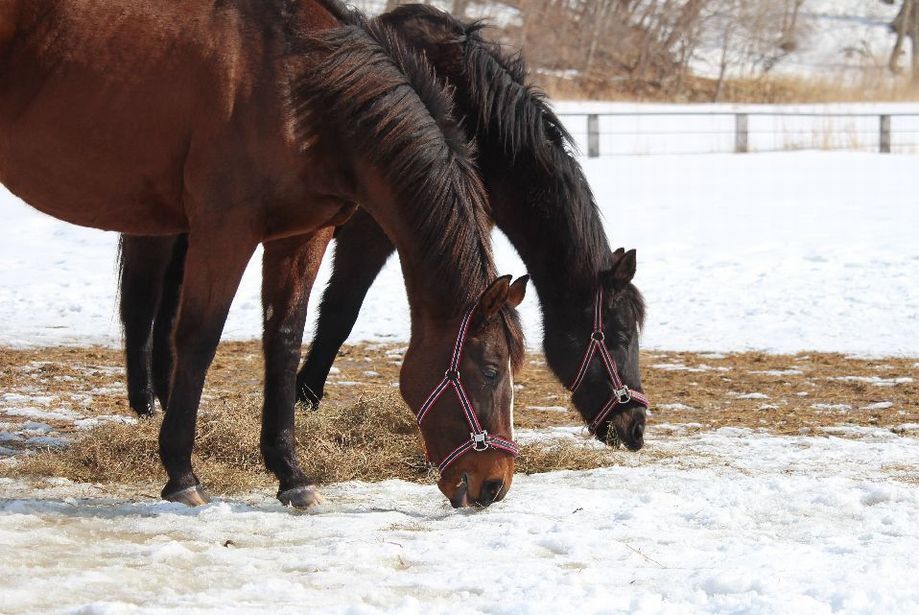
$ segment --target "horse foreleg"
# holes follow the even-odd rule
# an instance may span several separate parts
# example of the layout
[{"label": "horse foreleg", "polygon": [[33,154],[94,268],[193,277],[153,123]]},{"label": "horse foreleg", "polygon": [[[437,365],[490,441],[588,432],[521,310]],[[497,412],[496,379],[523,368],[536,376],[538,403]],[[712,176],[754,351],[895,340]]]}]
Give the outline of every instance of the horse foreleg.
[{"label": "horse foreleg", "polygon": [[261,449],[266,465],[279,479],[278,499],[286,505],[305,508],[320,501],[319,495],[312,483],[303,473],[296,458],[294,426],[294,408],[296,400],[296,374],[309,296],[324,253],[332,235],[333,227],[326,227],[311,235],[295,237],[264,243],[262,296],[264,315],[263,347],[265,359],[264,402],[261,441]]},{"label": "horse foreleg", "polygon": [[347,224],[341,227],[335,235],[333,273],[322,297],[316,331],[305,362],[297,377],[297,398],[313,408],[317,408],[324,395],[324,387],[330,370],[338,352],[352,330],[367,292],[394,249],[392,243],[369,214],[359,209]]},{"label": "horse foreleg", "polygon": [[151,332],[157,312],[160,307],[164,276],[171,259],[175,237],[168,236],[154,237],[122,235],[120,255],[120,316],[124,331],[127,387],[130,407],[139,415],[148,416],[155,412],[153,385],[150,372],[151,360]]},{"label": "horse foreleg", "polygon": [[169,479],[161,494],[164,499],[197,505],[207,501],[192,470],[191,457],[194,442],[196,417],[207,370],[213,359],[231,303],[247,264],[257,244],[256,238],[216,230],[212,232],[190,232],[178,318],[174,335],[175,361],[170,397],[160,432],[159,445],[160,456]]}]

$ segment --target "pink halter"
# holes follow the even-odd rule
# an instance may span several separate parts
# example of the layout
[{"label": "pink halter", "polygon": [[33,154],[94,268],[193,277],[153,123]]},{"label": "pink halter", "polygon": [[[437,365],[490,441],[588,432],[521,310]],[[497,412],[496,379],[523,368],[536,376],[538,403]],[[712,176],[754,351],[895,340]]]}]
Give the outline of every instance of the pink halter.
[{"label": "pink halter", "polygon": [[446,372],[444,378],[435,388],[416,414],[417,421],[420,426],[425,417],[447,389],[452,387],[464,413],[465,419],[470,429],[470,439],[465,441],[448,454],[437,464],[441,474],[460,457],[470,451],[481,452],[491,448],[501,450],[515,457],[519,451],[518,446],[512,440],[488,434],[481,426],[460,379],[459,365],[470,322],[477,306],[473,306],[463,316],[453,351],[449,368]]},{"label": "pink halter", "polygon": [[590,340],[576,375],[568,388],[573,394],[583,382],[593,357],[598,353],[614,388],[614,392],[587,427],[592,435],[610,414],[619,406],[634,401],[646,408],[650,406],[648,399],[642,392],[631,390],[623,384],[618,373],[616,362],[605,343],[605,335],[603,329],[603,290],[602,285],[597,291],[595,302],[593,330]]}]

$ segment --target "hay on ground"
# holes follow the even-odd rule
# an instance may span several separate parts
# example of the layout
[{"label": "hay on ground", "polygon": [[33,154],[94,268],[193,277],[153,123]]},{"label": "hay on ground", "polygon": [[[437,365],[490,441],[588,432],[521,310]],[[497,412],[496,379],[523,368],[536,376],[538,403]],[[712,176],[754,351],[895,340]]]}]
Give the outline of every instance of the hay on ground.
[{"label": "hay on ground", "polygon": [[[430,482],[436,479],[436,471],[425,460],[418,430],[411,414],[395,394],[363,397],[351,405],[334,405],[315,412],[299,411],[297,418],[297,451],[305,473],[320,484],[355,480],[376,481],[390,479]],[[24,458],[15,468],[6,471],[21,476],[62,477],[79,482],[106,483],[160,483],[165,477],[156,451],[160,419],[151,419],[133,425],[105,424],[81,435],[72,445],[62,449],[47,449]],[[212,492],[223,494],[238,493],[274,484],[274,478],[265,470],[259,450],[261,404],[257,395],[240,400],[224,400],[200,415],[193,462],[196,472]],[[574,442],[548,442],[524,445],[518,460],[518,471],[533,473],[562,469],[580,470],[608,465],[615,461],[613,451],[586,448]]]}]

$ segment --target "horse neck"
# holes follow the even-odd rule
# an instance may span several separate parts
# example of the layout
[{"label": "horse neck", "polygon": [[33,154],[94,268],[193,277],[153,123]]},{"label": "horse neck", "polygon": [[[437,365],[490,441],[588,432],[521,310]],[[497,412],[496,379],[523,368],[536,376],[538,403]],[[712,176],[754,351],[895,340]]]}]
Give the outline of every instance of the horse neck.
[{"label": "horse neck", "polygon": [[492,215],[499,228],[506,234],[526,265],[540,299],[545,319],[568,318],[566,305],[581,304],[594,294],[600,272],[612,266],[612,253],[588,183],[578,162],[566,151],[564,138],[546,119],[542,101],[494,55],[496,51],[484,47],[486,62],[495,75],[487,87],[476,81],[476,64],[483,56],[464,49],[461,54],[453,44],[441,45],[437,37],[434,54],[441,76],[456,86],[456,102],[475,128],[482,177],[488,189]]},{"label": "horse neck", "polygon": [[612,254],[594,201],[578,164],[565,153],[560,154],[552,170],[548,170],[534,158],[521,153],[512,161],[505,152],[503,144],[480,141],[483,178],[488,187],[494,220],[514,246],[525,264],[540,298],[546,321],[567,317],[571,305],[581,305],[594,294],[600,272],[612,266]]},{"label": "horse neck", "polygon": [[426,233],[455,239],[443,242],[444,249],[433,255],[422,232],[412,227],[410,222],[418,208],[430,208],[430,203],[416,201],[399,196],[395,186],[372,164],[360,163],[356,175],[357,199],[383,229],[394,245],[399,256],[411,311],[413,331],[426,323],[439,323],[450,322],[461,317],[466,308],[475,302],[488,285],[496,276],[491,254],[490,239],[487,229],[482,233],[476,224],[455,224],[456,228],[442,228],[432,229]]}]

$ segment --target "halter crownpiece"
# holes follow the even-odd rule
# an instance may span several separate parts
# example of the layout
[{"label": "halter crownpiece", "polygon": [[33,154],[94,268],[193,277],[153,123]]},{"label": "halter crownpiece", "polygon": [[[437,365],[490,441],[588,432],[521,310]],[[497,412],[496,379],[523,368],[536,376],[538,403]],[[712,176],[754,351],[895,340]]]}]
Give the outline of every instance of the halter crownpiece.
[{"label": "halter crownpiece", "polygon": [[467,452],[482,452],[492,447],[516,457],[519,451],[518,446],[512,440],[490,434],[482,428],[461,381],[459,368],[463,348],[468,332],[470,322],[477,305],[473,305],[463,316],[451,358],[450,366],[445,373],[444,378],[435,388],[416,413],[417,421],[420,427],[425,417],[448,388],[453,389],[463,411],[465,420],[470,429],[470,438],[458,446],[436,465],[441,473]]},{"label": "halter crownpiece", "polygon": [[633,401],[646,408],[650,407],[648,399],[642,392],[632,390],[623,383],[618,373],[616,362],[605,343],[605,335],[603,329],[603,289],[601,285],[597,291],[594,309],[593,329],[587,348],[574,378],[567,387],[573,394],[583,382],[591,362],[595,354],[599,354],[614,390],[612,394],[588,426],[588,430],[593,434],[611,413],[619,406]]}]

